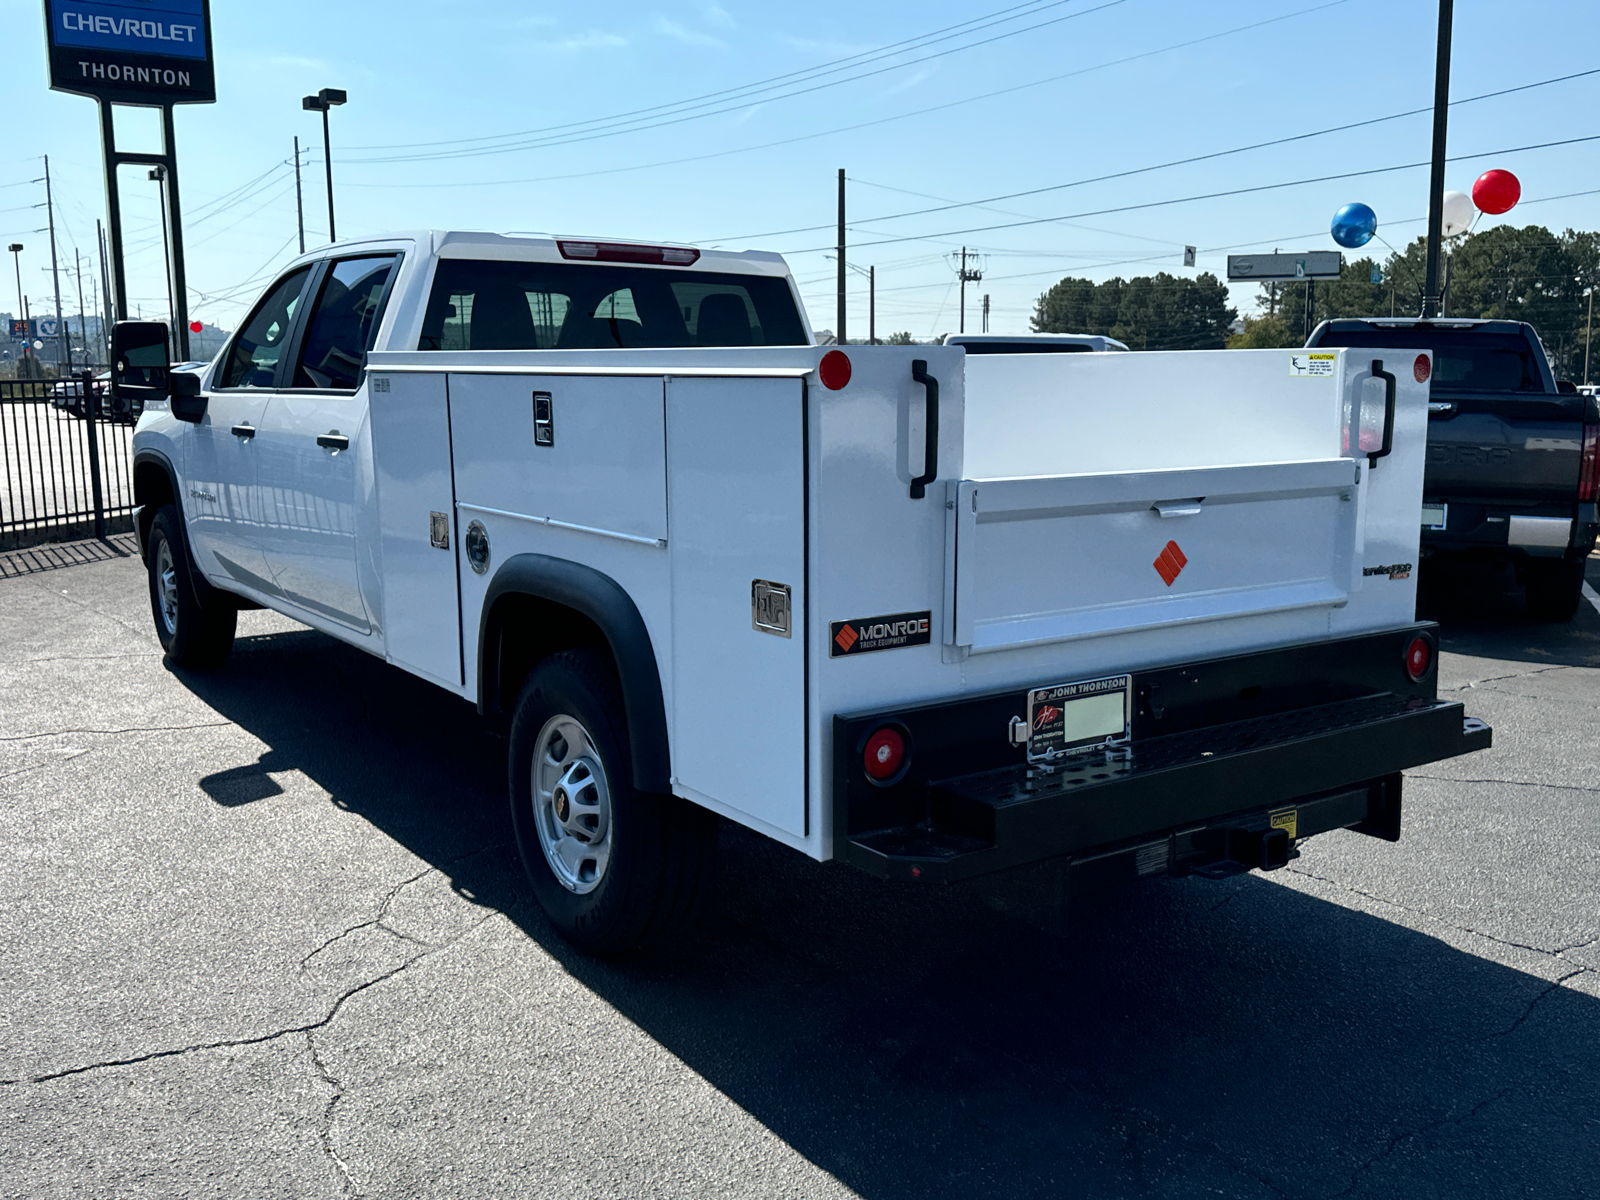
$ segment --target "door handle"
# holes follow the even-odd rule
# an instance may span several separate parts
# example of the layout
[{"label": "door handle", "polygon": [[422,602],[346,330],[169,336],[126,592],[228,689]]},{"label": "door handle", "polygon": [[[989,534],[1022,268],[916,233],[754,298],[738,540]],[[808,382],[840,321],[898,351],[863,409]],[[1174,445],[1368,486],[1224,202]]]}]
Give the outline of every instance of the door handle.
[{"label": "door handle", "polygon": [[1155,503],[1152,507],[1162,519],[1167,519],[1200,515],[1203,510],[1203,498],[1188,500],[1161,502]]},{"label": "door handle", "polygon": [[231,431],[233,435],[246,440],[253,438],[256,434],[256,430],[252,425],[245,424],[231,426]]},{"label": "door handle", "polygon": [[317,445],[339,452],[348,448],[349,440],[347,436],[340,434],[336,431],[331,431],[326,434],[316,436]]},{"label": "door handle", "polygon": [[1381,447],[1377,450],[1368,453],[1369,470],[1375,468],[1379,458],[1390,455],[1392,450],[1396,407],[1396,377],[1391,373],[1384,370],[1382,360],[1374,359],[1371,364],[1372,376],[1385,381],[1385,416]]},{"label": "door handle", "polygon": [[924,471],[910,482],[909,496],[912,500],[924,498],[926,485],[934,481],[938,472],[939,419],[939,387],[937,379],[927,372],[927,361],[918,359],[912,361],[912,379],[924,386],[926,407],[925,426]]}]

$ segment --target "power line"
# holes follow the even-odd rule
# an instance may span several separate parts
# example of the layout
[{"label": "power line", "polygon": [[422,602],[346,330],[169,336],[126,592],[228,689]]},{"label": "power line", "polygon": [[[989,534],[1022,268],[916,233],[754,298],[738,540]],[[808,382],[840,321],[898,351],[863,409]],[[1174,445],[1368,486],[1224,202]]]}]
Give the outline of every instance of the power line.
[{"label": "power line", "polygon": [[534,177],[483,181],[435,183],[350,183],[343,186],[375,188],[444,188],[508,186],[582,179],[699,162],[766,149],[776,148],[873,127],[949,109],[1088,74],[1242,33],[1351,2],[1347,0],[1328,0],[1310,7],[1147,51],[1027,82],[898,114],[731,149],[629,166]]},{"label": "power line", "polygon": [[[856,249],[912,241],[930,241],[976,233],[1031,226],[1084,217],[1142,210],[1210,199],[1215,199],[1389,173],[1431,165],[1431,159],[1393,166],[1292,180],[1099,209],[1059,216],[1035,218],[985,226],[944,231],[933,234],[900,236],[856,243]],[[1599,134],[1471,154],[1451,156],[1445,161],[1455,162],[1591,142],[1600,139]],[[797,254],[827,250],[827,245],[790,251]]]},{"label": "power line", "polygon": [[351,146],[352,150],[399,150],[493,142],[606,125],[614,122],[684,109],[736,95],[752,95],[804,77],[814,78],[848,68],[848,64],[870,61],[923,44],[933,44],[941,35],[960,36],[956,31],[971,32],[1006,21],[1030,15],[1073,0],[1028,0],[1022,3],[890,44],[750,83],[687,98],[600,117],[501,134],[410,143]]},{"label": "power line", "polygon": [[[863,219],[860,224],[864,225],[936,213],[964,207],[981,207],[990,204],[1110,181],[1310,139],[1431,112],[1431,106],[1427,106],[1226,149],[1072,181],[988,197],[978,200],[948,203],[937,206]],[[1600,67],[1486,93],[1450,102],[1453,107],[1600,74]],[[832,229],[832,225],[816,225],[785,230],[771,231],[702,240],[708,242],[739,241]],[[887,186],[863,180],[851,180],[879,187]]]},{"label": "power line", "polygon": [[[687,115],[676,115],[595,130],[541,137],[505,146],[469,148],[405,155],[343,159],[348,163],[367,164],[448,160],[481,157],[574,144],[671,126],[739,110],[748,107],[748,100],[743,99],[725,106]],[[922,57],[863,72],[845,78],[794,89],[761,102],[789,99],[906,68],[1122,5],[1130,0],[1105,0],[1094,7],[995,35],[989,38],[935,52]],[[1073,0],[1055,0],[1065,4]]]}]

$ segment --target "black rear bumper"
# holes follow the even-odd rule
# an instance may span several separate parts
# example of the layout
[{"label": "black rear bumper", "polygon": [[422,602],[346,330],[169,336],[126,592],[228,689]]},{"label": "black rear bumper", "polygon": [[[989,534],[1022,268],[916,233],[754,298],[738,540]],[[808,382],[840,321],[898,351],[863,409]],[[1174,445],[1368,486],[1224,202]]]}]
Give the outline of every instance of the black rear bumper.
[{"label": "black rear bumper", "polygon": [[[1332,828],[1353,827],[1394,841],[1399,835],[1400,771],[1488,747],[1493,733],[1454,702],[1435,699],[1432,674],[1414,683],[1403,674],[1401,650],[1419,631],[1431,637],[1433,627],[1421,625],[1377,635],[1133,674],[1138,705],[1131,746],[1121,751],[1094,751],[1053,767],[1031,766],[1005,736],[1008,718],[1024,711],[1025,692],[835,719],[835,856],[882,877],[921,881],[964,878],[1050,857],[1071,856],[1075,879],[1108,883],[1152,874],[1278,865],[1295,840]],[[859,767],[859,745],[888,718],[910,734],[913,768],[891,789],[873,787]]]}]

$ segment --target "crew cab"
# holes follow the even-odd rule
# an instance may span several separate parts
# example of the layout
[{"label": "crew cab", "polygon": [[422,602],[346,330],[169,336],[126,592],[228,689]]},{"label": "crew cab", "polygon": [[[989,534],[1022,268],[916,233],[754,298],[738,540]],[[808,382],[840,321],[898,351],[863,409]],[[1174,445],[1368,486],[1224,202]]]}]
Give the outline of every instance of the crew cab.
[{"label": "crew cab", "polygon": [[[468,700],[508,726],[510,822],[534,892],[562,934],[596,954],[626,951],[683,925],[703,891],[719,815],[808,854],[918,887],[1060,856],[1082,890],[1159,875],[1282,867],[1304,837],[1339,827],[1399,839],[1402,770],[1489,745],[1491,730],[1436,694],[1436,628],[1413,618],[1428,393],[1407,352],[1364,348],[1308,357],[1291,351],[971,354],[961,346],[819,348],[784,260],[775,255],[579,239],[427,232],[333,245],[296,260],[276,277],[217,360],[201,372],[146,373],[134,449],[138,522],[157,633],[173,665],[217,666],[229,650],[239,606],[266,605]],[[162,331],[128,324],[116,330],[117,384],[128,388]]]},{"label": "crew cab", "polygon": [[1367,318],[1324,321],[1311,333],[1307,347],[1401,347],[1429,352],[1431,362],[1428,445],[1420,523],[1422,561],[1476,559],[1510,564],[1523,584],[1529,614],[1544,620],[1567,621],[1579,608],[1586,561],[1600,531],[1600,410],[1595,399],[1554,376],[1536,332],[1527,323],[1499,320]]}]

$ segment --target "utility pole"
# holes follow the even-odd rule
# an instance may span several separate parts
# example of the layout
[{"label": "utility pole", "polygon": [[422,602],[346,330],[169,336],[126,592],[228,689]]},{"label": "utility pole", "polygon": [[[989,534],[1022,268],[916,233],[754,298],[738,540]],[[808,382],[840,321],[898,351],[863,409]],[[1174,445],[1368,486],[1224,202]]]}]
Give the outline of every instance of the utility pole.
[{"label": "utility pole", "polygon": [[1438,299],[1439,263],[1442,229],[1442,206],[1443,202],[1452,28],[1453,24],[1453,0],[1439,0],[1434,113],[1423,307],[1422,318],[1434,317]]},{"label": "utility pole", "polygon": [[18,294],[18,319],[25,319],[25,303],[20,276],[20,253],[25,247],[20,243],[10,243],[8,249],[13,254],[16,267],[16,274]]},{"label": "utility pole", "polygon": [[50,177],[48,155],[44,156],[45,183],[47,192],[47,209],[52,272],[57,330],[60,347],[64,354],[68,375],[72,370],[72,358],[70,345],[62,319],[60,295],[59,274],[53,216],[53,195]]},{"label": "utility pole", "polygon": [[982,303],[982,332],[986,334],[990,332],[990,294],[984,293]]},{"label": "utility pole", "polygon": [[107,264],[106,233],[98,217],[96,221],[98,242],[103,304],[102,309],[102,332],[106,353],[106,361],[109,365],[111,360],[110,339],[116,312]]},{"label": "utility pole", "polygon": [[90,353],[87,335],[86,316],[86,306],[84,300],[81,258],[76,245],[74,249],[75,267],[80,314],[80,336],[83,343],[82,347],[86,369],[89,365]]},{"label": "utility pole", "polygon": [[976,268],[969,270],[967,266],[967,248],[963,246],[960,253],[960,265],[958,271],[958,276],[960,284],[960,295],[958,332],[964,333],[965,311],[965,287],[967,282],[974,282],[982,280],[982,271]]},{"label": "utility pole", "polygon": [[1592,323],[1594,290],[1592,285],[1589,290],[1588,307],[1588,316],[1586,322],[1584,383],[1586,387],[1589,382],[1590,351],[1592,334]]},{"label": "utility pole", "polygon": [[305,251],[304,217],[301,178],[300,151],[297,134],[294,139],[294,161],[295,187],[297,207],[297,222],[299,253],[303,255]]},{"label": "utility pole", "polygon": [[875,265],[868,268],[869,290],[869,344],[874,345],[878,344],[875,334]]},{"label": "utility pole", "polygon": [[842,346],[846,343],[846,185],[845,169],[839,168],[837,174],[837,270],[836,324],[836,343]]}]

